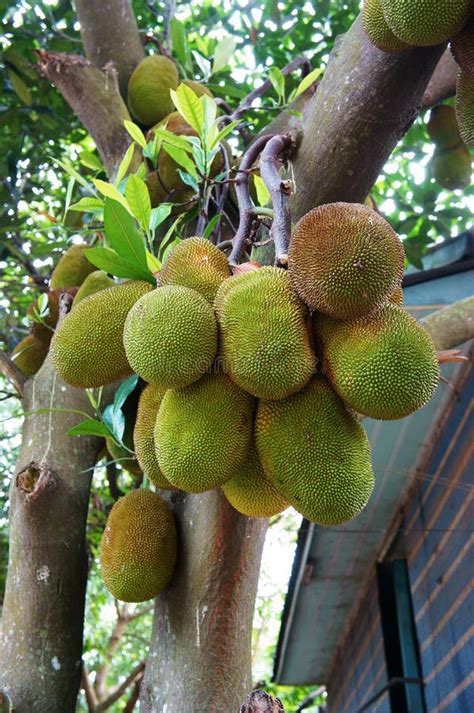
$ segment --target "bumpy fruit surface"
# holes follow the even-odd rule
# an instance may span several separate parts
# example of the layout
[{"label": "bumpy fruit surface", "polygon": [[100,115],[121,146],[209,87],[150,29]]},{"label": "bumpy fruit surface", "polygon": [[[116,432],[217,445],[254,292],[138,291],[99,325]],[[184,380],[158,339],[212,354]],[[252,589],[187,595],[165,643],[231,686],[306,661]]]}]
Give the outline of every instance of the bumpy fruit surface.
[{"label": "bumpy fruit surface", "polygon": [[381,4],[381,0],[365,0],[363,8],[363,23],[368,36],[373,45],[382,50],[388,52],[402,52],[410,49],[411,45],[399,40],[389,27],[384,16]]},{"label": "bumpy fruit surface", "polygon": [[131,75],[128,86],[128,106],[132,114],[138,121],[147,126],[152,126],[174,110],[174,106],[170,93],[170,89],[176,90],[179,83],[179,76],[175,63],[167,57],[159,55],[151,55],[141,61]]},{"label": "bumpy fruit surface", "polygon": [[133,439],[136,457],[139,464],[144,473],[155,486],[159,488],[166,489],[173,488],[163,475],[159,466],[156,456],[154,433],[158,410],[166,390],[154,384],[149,384],[143,391],[140,397],[133,435]]},{"label": "bumpy fruit surface", "polygon": [[474,73],[474,10],[466,24],[459,34],[452,38],[451,43],[451,51],[456,62],[462,70],[471,74],[472,76]]},{"label": "bumpy fruit surface", "polygon": [[97,269],[85,256],[84,252],[87,247],[86,245],[72,245],[62,256],[53,271],[51,276],[50,287],[53,289],[80,286],[89,274],[93,272]]},{"label": "bumpy fruit surface", "polygon": [[456,93],[456,111],[461,138],[467,146],[474,147],[474,76],[462,70],[458,77]]},{"label": "bumpy fruit surface", "polygon": [[33,376],[41,367],[48,353],[48,344],[32,334],[30,334],[25,337],[16,345],[11,354],[11,357],[15,365],[27,376]]},{"label": "bumpy fruit surface", "polygon": [[74,306],[90,295],[113,286],[115,283],[104,271],[96,270],[87,276],[75,295],[74,302]]},{"label": "bumpy fruit surface", "polygon": [[395,35],[401,40],[415,46],[429,46],[439,44],[448,40],[460,31],[465,24],[472,8],[471,0],[381,0],[384,15],[388,25]]},{"label": "bumpy fruit surface", "polygon": [[442,151],[435,151],[430,162],[431,173],[433,177],[439,185],[449,190],[454,190],[466,187],[470,184],[472,171],[472,161],[469,151],[465,145],[462,143],[454,148]]}]

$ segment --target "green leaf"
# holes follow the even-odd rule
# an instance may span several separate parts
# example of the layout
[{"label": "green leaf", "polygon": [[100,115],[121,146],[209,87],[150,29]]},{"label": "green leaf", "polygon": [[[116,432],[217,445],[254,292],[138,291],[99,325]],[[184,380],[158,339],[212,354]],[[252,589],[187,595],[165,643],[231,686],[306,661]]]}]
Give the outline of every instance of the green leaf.
[{"label": "green leaf", "polygon": [[20,76],[9,67],[7,70],[8,77],[14,90],[18,97],[24,105],[30,106],[32,103],[32,98],[31,93],[25,82],[19,77]]},{"label": "green leaf", "polygon": [[128,397],[136,387],[138,380],[138,376],[135,374],[124,380],[117,389],[114,399],[111,417],[113,429],[113,435],[117,437],[120,442],[122,440],[125,424],[125,419],[122,411],[122,407]]},{"label": "green leaf", "polygon": [[94,248],[89,248],[84,251],[87,258],[92,264],[110,274],[123,278],[144,280],[155,286],[157,282],[149,271],[148,268],[144,269],[138,265],[118,255],[116,251],[111,248],[103,247],[96,247]]},{"label": "green leaf", "polygon": [[148,234],[149,228],[151,209],[150,195],[144,180],[133,174],[128,177],[125,189],[125,195],[129,206],[132,213],[138,221],[143,230]]},{"label": "green leaf", "polygon": [[88,212],[100,212],[104,207],[104,201],[98,198],[88,197],[82,197],[78,202],[73,204],[69,206],[69,211]]},{"label": "green leaf", "polygon": [[105,200],[104,217],[104,228],[106,237],[109,244],[117,253],[121,257],[137,265],[137,268],[146,269],[145,244],[144,238],[136,226],[133,219],[123,206],[115,201],[108,198]]},{"label": "green leaf", "polygon": [[184,66],[189,66],[189,52],[185,30],[184,26],[177,18],[173,17],[171,20],[170,25],[171,41],[173,52],[179,60]]},{"label": "green leaf", "polygon": [[65,221],[68,210],[71,202],[72,196],[73,191],[75,183],[75,178],[71,177],[68,183],[65,199],[65,203],[63,217],[63,222]]},{"label": "green leaf", "polygon": [[134,123],[130,121],[126,120],[124,122],[124,126],[126,130],[133,139],[137,143],[144,149],[148,146],[144,135],[140,128]]},{"label": "green leaf", "polygon": [[161,264],[162,264],[158,259],[158,258],[148,251],[146,252],[147,262],[148,268],[152,274],[158,272],[161,268]]},{"label": "green leaf", "polygon": [[295,93],[294,98],[295,98],[301,94],[313,84],[316,79],[324,72],[323,68],[318,68],[313,70],[307,75],[303,79],[298,86]]},{"label": "green leaf", "polygon": [[163,203],[158,206],[152,209],[151,211],[149,228],[153,231],[169,216],[173,207],[171,203]]},{"label": "green leaf", "polygon": [[216,136],[218,132],[215,122],[217,114],[217,105],[214,99],[206,95],[204,95],[199,99],[203,107],[203,133],[204,143],[207,149],[211,150]]},{"label": "green leaf", "polygon": [[257,201],[260,206],[264,206],[268,204],[271,200],[271,196],[268,190],[264,181],[260,176],[255,174],[253,177],[254,179],[254,183],[257,195]]},{"label": "green leaf", "polygon": [[195,130],[201,138],[203,132],[203,107],[198,98],[191,88],[184,84],[180,84],[176,91],[170,90],[171,97],[177,109],[190,126]]},{"label": "green leaf", "polygon": [[85,188],[94,195],[97,195],[92,184],[85,179],[76,171],[72,165],[65,161],[62,161],[50,155],[51,160],[58,165],[77,181],[81,186]]},{"label": "green leaf", "polygon": [[165,144],[163,147],[167,154],[171,156],[176,163],[197,179],[197,175],[196,168],[193,161],[188,156],[183,150],[174,146],[169,145]]},{"label": "green leaf", "polygon": [[284,100],[285,94],[285,78],[281,71],[278,67],[272,67],[269,71],[269,78],[271,83],[280,99]]},{"label": "green leaf", "polygon": [[89,418],[72,427],[66,434],[70,436],[82,436],[86,435],[88,436],[107,437],[111,435],[109,430],[105,424],[93,418]]},{"label": "green leaf", "polygon": [[188,138],[181,136],[175,134],[171,132],[164,128],[155,129],[154,134],[161,138],[165,144],[173,146],[180,149],[188,152],[192,152],[192,142],[188,141]]},{"label": "green leaf", "polygon": [[237,121],[233,121],[227,125],[217,134],[212,143],[210,147],[211,149],[219,143],[228,135],[235,129],[239,122]]},{"label": "green leaf", "polygon": [[118,190],[114,185],[99,179],[93,179],[94,184],[101,194],[118,202],[129,212],[131,212],[127,202],[125,198]]},{"label": "green leaf", "polygon": [[123,157],[117,171],[116,177],[114,182],[117,187],[119,185],[126,174],[130,166],[133,156],[135,149],[135,144],[131,143]]},{"label": "green leaf", "polygon": [[236,42],[233,37],[227,36],[219,41],[215,49],[214,55],[214,59],[212,67],[212,74],[216,74],[227,66],[230,59],[234,53],[236,48]]},{"label": "green leaf", "polygon": [[198,52],[196,50],[192,50],[192,54],[202,74],[205,82],[208,79],[211,73],[211,62]]},{"label": "green leaf", "polygon": [[220,220],[222,216],[221,212],[220,214],[215,215],[209,222],[206,227],[202,237],[206,239],[209,239],[212,233],[212,232]]},{"label": "green leaf", "polygon": [[95,154],[90,151],[83,150],[80,155],[79,160],[82,165],[95,171],[103,171],[104,169],[102,163],[99,158]]}]

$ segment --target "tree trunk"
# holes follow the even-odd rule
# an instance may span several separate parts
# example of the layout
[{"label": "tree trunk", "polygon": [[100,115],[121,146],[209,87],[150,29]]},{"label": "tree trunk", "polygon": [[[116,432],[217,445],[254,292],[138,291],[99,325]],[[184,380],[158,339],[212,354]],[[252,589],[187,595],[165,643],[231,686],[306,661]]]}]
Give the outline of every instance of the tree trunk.
[{"label": "tree trunk", "polygon": [[[10,491],[10,540],[9,563],[0,636],[0,685],[9,695],[17,713],[71,713],[75,711],[81,672],[83,621],[87,571],[85,528],[92,471],[100,443],[99,439],[67,437],[66,432],[83,417],[77,414],[52,411],[48,409],[75,409],[90,413],[90,407],[84,391],[63,385],[47,359],[36,377],[26,382],[23,399],[25,414],[22,447]],[[47,413],[33,414],[37,409],[47,409]]]},{"label": "tree trunk", "polygon": [[177,496],[176,510],[179,533],[178,567],[170,587],[157,599],[152,639],[141,696],[141,712],[146,713],[190,713],[196,711],[236,713],[251,688],[251,631],[261,557],[268,520],[243,517],[233,509],[217,489],[200,495]]}]

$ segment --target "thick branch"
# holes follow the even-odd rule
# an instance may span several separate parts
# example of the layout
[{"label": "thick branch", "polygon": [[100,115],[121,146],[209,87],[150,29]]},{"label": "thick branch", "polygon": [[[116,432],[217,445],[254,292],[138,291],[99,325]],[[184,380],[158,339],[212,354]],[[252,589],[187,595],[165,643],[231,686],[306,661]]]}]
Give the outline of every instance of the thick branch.
[{"label": "thick branch", "polygon": [[117,86],[115,72],[110,69],[106,72],[101,71],[83,58],[76,55],[41,51],[39,55],[39,69],[59,90],[94,140],[109,177],[111,176],[130,143],[130,139],[123,125],[124,120],[130,118],[127,108],[121,97]]},{"label": "thick branch", "polygon": [[446,49],[439,62],[426,88],[422,101],[422,108],[425,109],[430,107],[442,100],[454,95],[456,91],[456,82],[459,71],[459,67],[455,61],[449,49]]},{"label": "thick branch", "polygon": [[76,11],[81,27],[81,35],[87,59],[98,68],[103,68],[107,63],[112,62],[117,72],[120,89],[122,96],[126,97],[128,81],[133,70],[144,56],[143,46],[140,38],[136,21],[131,5],[130,0],[100,0],[100,2],[91,2],[91,0],[75,0]]},{"label": "thick branch", "polygon": [[123,713],[131,713],[134,711],[136,704],[139,700],[140,690],[141,684],[143,680],[143,674],[141,674],[136,680],[129,698],[123,710]]},{"label": "thick branch", "polygon": [[14,387],[20,396],[23,396],[23,391],[26,378],[23,373],[8,356],[5,352],[0,352],[0,371],[5,377]]},{"label": "thick branch", "polygon": [[284,713],[284,709],[280,699],[274,697],[261,690],[256,690],[251,693],[242,705],[240,709],[240,713]]},{"label": "thick branch", "polygon": [[142,661],[137,665],[127,677],[122,684],[121,684],[104,700],[97,706],[96,711],[98,713],[106,710],[122,696],[130,685],[134,682],[139,675],[143,673],[145,666],[145,661]]},{"label": "thick branch", "polygon": [[450,349],[467,341],[474,338],[474,297],[468,297],[445,307],[429,315],[421,320],[424,327],[429,331],[438,350],[443,350]]}]

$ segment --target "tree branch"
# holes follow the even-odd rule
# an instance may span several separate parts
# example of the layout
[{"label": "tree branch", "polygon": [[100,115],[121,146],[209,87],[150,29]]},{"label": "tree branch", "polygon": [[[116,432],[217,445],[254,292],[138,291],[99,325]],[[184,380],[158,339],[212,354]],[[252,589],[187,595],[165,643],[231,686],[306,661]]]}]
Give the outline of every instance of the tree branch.
[{"label": "tree branch", "polygon": [[84,691],[85,696],[88,709],[88,713],[95,713],[98,700],[89,678],[89,674],[87,666],[85,662],[82,663],[82,668],[81,685]]},{"label": "tree branch", "polygon": [[103,664],[97,668],[94,684],[94,690],[99,701],[105,698],[105,681],[109,672],[113,656],[119,645],[128,623],[128,607],[125,603],[123,609],[120,609],[116,601],[117,615],[117,619],[115,623],[114,628],[108,640],[106,652],[104,656],[105,659]]},{"label": "tree branch", "polygon": [[132,692],[123,710],[123,713],[132,713],[135,708],[135,706],[138,701],[140,693],[140,689],[143,678],[143,674],[141,674],[136,680],[133,687]]},{"label": "tree branch", "polygon": [[134,682],[138,675],[143,674],[145,666],[145,661],[142,661],[136,666],[122,684],[121,684],[104,700],[100,702],[96,709],[96,713],[99,713],[106,710],[123,695],[129,686]]},{"label": "tree branch", "polygon": [[5,352],[0,351],[0,371],[5,377],[14,387],[20,396],[22,398],[25,383],[27,379],[23,372],[19,369]]},{"label": "tree branch", "polygon": [[251,693],[242,705],[240,709],[240,713],[284,713],[284,709],[280,699],[274,697],[261,690],[256,690]]},{"label": "tree branch", "polygon": [[131,119],[127,108],[121,97],[117,86],[115,72],[109,67],[107,71],[101,71],[79,56],[60,53],[39,51],[39,69],[58,89],[93,138],[108,174],[111,176],[130,143],[130,138],[123,125],[124,119]]},{"label": "tree branch", "polygon": [[430,107],[444,99],[453,96],[456,91],[456,82],[459,68],[452,55],[450,50],[446,49],[436,67],[423,96],[422,103],[422,108],[425,109]]},{"label": "tree branch", "polygon": [[87,59],[101,70],[107,63],[112,62],[117,72],[120,89],[122,96],[127,97],[127,87],[129,78],[134,68],[144,58],[144,52],[135,17],[129,0],[102,0],[96,3],[89,0],[75,0],[76,13],[81,27],[81,35]]},{"label": "tree branch", "polygon": [[447,306],[429,315],[421,320],[421,322],[431,335],[435,345],[438,350],[447,350],[474,338],[474,297],[469,297]]}]

